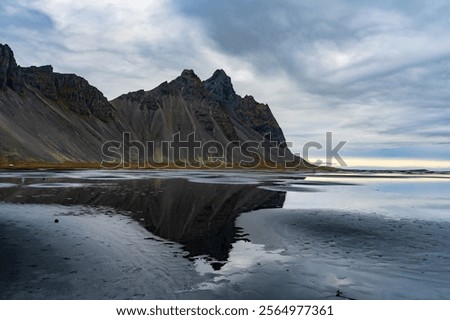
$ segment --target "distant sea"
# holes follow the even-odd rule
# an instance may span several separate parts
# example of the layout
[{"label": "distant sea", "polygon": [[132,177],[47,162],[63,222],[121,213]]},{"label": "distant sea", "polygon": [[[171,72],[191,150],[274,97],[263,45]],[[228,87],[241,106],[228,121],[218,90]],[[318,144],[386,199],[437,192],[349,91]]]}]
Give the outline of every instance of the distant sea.
[{"label": "distant sea", "polygon": [[424,159],[402,158],[344,158],[346,165],[341,167],[338,163],[333,163],[332,166],[339,168],[351,170],[376,170],[385,171],[398,170],[405,171],[403,170],[426,171],[424,170],[439,172],[450,172],[450,160],[442,159]]}]

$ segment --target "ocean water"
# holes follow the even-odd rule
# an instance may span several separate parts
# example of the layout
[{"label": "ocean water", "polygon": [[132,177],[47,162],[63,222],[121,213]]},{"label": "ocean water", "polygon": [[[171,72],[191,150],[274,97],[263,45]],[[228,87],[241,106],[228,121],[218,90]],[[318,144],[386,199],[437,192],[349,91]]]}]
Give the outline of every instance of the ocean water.
[{"label": "ocean water", "polygon": [[[318,173],[267,171],[125,170],[8,171],[0,171],[0,298],[5,299],[439,299],[450,299],[450,176],[444,173],[420,172],[362,172]],[[337,289],[344,294],[336,296]]]}]

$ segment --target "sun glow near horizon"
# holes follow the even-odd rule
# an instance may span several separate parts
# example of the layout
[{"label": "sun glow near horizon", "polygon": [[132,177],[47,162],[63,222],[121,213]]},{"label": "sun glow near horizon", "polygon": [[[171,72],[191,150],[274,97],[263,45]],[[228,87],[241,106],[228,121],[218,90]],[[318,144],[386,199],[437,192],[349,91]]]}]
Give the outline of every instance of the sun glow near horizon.
[{"label": "sun glow near horizon", "polygon": [[[440,159],[426,159],[404,158],[389,158],[377,157],[371,158],[367,157],[345,157],[344,160],[348,168],[382,168],[405,169],[431,169],[446,170],[450,170],[450,160]],[[345,166],[336,165],[339,167],[345,168]]]}]

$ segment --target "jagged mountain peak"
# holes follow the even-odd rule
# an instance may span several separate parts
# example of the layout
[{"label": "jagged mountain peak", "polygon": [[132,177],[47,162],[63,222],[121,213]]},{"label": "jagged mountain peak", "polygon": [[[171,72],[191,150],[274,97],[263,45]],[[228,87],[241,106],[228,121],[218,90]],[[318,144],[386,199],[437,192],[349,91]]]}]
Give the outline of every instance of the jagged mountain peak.
[{"label": "jagged mountain peak", "polygon": [[237,96],[232,84],[231,79],[222,69],[217,69],[211,77],[203,82],[204,88],[211,93],[216,101],[223,102],[231,106],[234,106],[236,102]]},{"label": "jagged mountain peak", "polygon": [[0,53],[2,57],[7,54],[8,54],[8,55],[13,57],[13,55],[14,55],[12,50],[9,46],[8,44],[1,44],[0,42]]},{"label": "jagged mountain peak", "polygon": [[4,90],[8,87],[14,90],[21,91],[22,89],[22,84],[20,80],[20,70],[17,65],[12,49],[6,44],[0,44],[0,90]]},{"label": "jagged mountain peak", "polygon": [[211,78],[210,79],[212,80],[219,81],[224,83],[231,84],[231,79],[226,73],[223,69],[217,69],[213,74]]},{"label": "jagged mountain peak", "polygon": [[219,86],[233,90],[233,86],[231,80],[231,78],[227,75],[223,69],[217,69],[210,78],[204,81],[205,84]]},{"label": "jagged mountain peak", "polygon": [[189,96],[194,97],[192,96],[202,95],[201,88],[202,82],[198,76],[197,76],[193,70],[189,69],[185,69],[176,79],[167,84],[168,85],[163,84],[159,86],[159,90],[163,93],[167,94],[170,92],[178,92],[184,96]]},{"label": "jagged mountain peak", "polygon": [[198,77],[192,69],[184,69],[181,74],[181,77],[186,78],[195,78],[197,79]]},{"label": "jagged mountain peak", "polygon": [[188,82],[197,83],[195,84],[201,83],[201,81],[200,79],[195,73],[192,69],[184,69],[181,74],[180,76],[175,79],[176,81],[185,83]]}]

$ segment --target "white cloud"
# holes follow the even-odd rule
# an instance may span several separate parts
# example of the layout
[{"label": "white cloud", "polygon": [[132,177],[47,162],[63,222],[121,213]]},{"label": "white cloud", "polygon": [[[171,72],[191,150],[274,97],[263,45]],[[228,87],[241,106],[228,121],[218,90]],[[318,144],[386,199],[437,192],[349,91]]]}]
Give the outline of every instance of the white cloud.
[{"label": "white cloud", "polygon": [[[86,78],[105,93],[111,99],[125,92],[141,89],[150,89],[162,82],[178,76],[184,68],[193,68],[202,78],[209,77],[216,68],[226,67],[227,71],[236,74],[237,79],[250,79],[252,74],[250,64],[216,50],[214,43],[206,36],[198,19],[183,17],[169,1],[116,1],[112,0],[102,1],[59,1],[55,0],[45,1],[26,0],[21,2],[22,6],[43,12],[53,21],[53,29],[51,34],[34,34],[32,38],[41,38],[43,51],[32,51],[35,56],[33,63],[47,64],[51,63],[57,72],[74,72]],[[32,41],[23,34],[30,45]]]},{"label": "white cloud", "polygon": [[4,26],[0,34],[12,47],[20,63],[27,65],[53,64],[55,71],[76,73],[88,79],[111,99],[124,92],[152,88],[179,75],[184,68],[192,68],[203,79],[209,77],[215,69],[222,68],[230,75],[239,94],[251,94],[259,101],[269,104],[289,140],[300,146],[306,141],[323,139],[326,131],[333,131],[337,137],[364,149],[376,145],[406,145],[448,141],[445,119],[450,119],[448,103],[450,79],[448,70],[450,53],[450,26],[447,20],[448,8],[443,3],[428,7],[415,1],[408,10],[394,4],[386,6],[364,1],[357,4],[345,1],[285,2],[201,2],[198,12],[188,14],[178,1],[124,1],[116,0],[94,1],[23,0],[6,2],[4,14],[29,19],[37,13],[47,16],[52,24],[45,27],[27,28],[26,23]]}]

